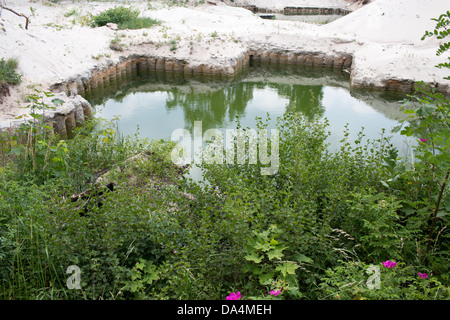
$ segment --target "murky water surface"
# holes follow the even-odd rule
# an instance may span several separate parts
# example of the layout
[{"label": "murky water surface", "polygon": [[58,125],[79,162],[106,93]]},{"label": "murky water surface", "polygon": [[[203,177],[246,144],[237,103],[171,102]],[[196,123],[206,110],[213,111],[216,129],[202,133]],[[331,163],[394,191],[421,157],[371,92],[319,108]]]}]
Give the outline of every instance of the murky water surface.
[{"label": "murky water surface", "polygon": [[[345,72],[326,69],[299,67],[272,67],[252,67],[234,80],[223,80],[205,77],[196,77],[163,73],[133,74],[106,87],[98,88],[87,93],[85,97],[91,102],[99,117],[110,119],[120,116],[119,127],[124,134],[135,134],[138,126],[140,136],[152,139],[169,139],[175,129],[186,129],[193,135],[194,121],[202,121],[202,131],[213,128],[221,130],[235,129],[237,116],[242,126],[257,129],[255,117],[265,118],[270,113],[270,127],[275,128],[276,118],[288,111],[302,112],[308,118],[328,118],[331,148],[336,148],[341,140],[346,124],[350,130],[350,139],[354,140],[363,127],[367,139],[379,139],[383,127],[388,134],[403,116],[400,102],[402,95],[349,89],[349,75]],[[406,154],[409,148],[403,136],[396,134],[391,138],[402,154]]]}]

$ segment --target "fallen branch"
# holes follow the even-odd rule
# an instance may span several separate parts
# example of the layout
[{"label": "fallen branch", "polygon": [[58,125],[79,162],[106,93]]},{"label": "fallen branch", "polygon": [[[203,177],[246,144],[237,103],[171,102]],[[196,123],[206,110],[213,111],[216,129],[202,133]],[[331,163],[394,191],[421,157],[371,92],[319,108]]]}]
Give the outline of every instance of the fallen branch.
[{"label": "fallen branch", "polygon": [[0,8],[7,10],[17,15],[25,18],[26,19],[26,23],[25,27],[26,31],[28,29],[29,21],[29,17],[28,17],[23,14],[21,14],[7,7],[6,7],[2,4],[0,4]]},{"label": "fallen branch", "polygon": [[78,194],[75,194],[70,197],[72,203],[78,201],[78,199],[88,199],[94,195],[103,195],[103,192],[106,191],[114,191],[114,183],[111,182],[104,186],[106,188],[101,188],[104,190],[97,190],[95,191],[91,189],[87,189],[87,190]]}]

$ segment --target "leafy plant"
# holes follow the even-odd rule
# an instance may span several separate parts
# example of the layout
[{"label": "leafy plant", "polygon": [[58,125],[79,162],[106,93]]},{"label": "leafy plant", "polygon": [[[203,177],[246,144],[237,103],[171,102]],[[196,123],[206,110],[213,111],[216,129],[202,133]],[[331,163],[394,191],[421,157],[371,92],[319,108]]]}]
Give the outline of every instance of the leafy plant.
[{"label": "leafy plant", "polygon": [[147,28],[160,23],[159,22],[149,17],[139,17],[140,11],[136,9],[129,7],[119,6],[107,10],[98,14],[93,17],[93,22],[94,26],[104,26],[108,23],[114,23],[118,25],[120,29],[136,29]]},{"label": "leafy plant", "polygon": [[18,65],[18,61],[15,59],[11,58],[6,60],[2,57],[0,60],[0,85],[3,81],[4,82],[10,85],[16,85],[20,83],[22,75],[15,72]]},{"label": "leafy plant", "polygon": [[41,174],[59,174],[64,171],[67,165],[66,157],[67,149],[66,141],[62,140],[58,141],[54,134],[51,124],[45,123],[45,111],[55,108],[64,102],[57,98],[51,100],[53,106],[49,106],[41,95],[42,93],[48,98],[54,97],[54,94],[47,92],[42,92],[35,89],[36,93],[28,95],[27,100],[33,103],[28,106],[32,120],[29,120],[27,124],[23,124],[17,131],[17,135],[15,139],[11,137],[7,156],[13,156],[21,164],[19,167],[21,172],[25,173],[30,171]]},{"label": "leafy plant", "polygon": [[[422,40],[428,37],[435,37],[440,40],[444,39],[450,35],[450,29],[449,31],[450,23],[450,11],[445,12],[447,13],[442,14],[439,18],[434,18],[430,20],[438,22],[437,23],[433,31],[426,31],[422,38]],[[450,42],[442,43],[436,53],[437,57],[443,54],[450,49]],[[436,67],[441,69],[444,68],[450,68],[450,62],[442,62],[444,63],[439,63]],[[443,79],[450,80],[450,76]],[[450,57],[447,58],[450,60]]]},{"label": "leafy plant", "polygon": [[93,21],[96,26],[103,26],[109,23],[113,23],[120,24],[130,20],[139,16],[140,11],[136,9],[132,9],[131,7],[118,6],[107,10],[98,14],[93,17]]},{"label": "leafy plant", "polygon": [[[448,224],[448,214],[450,210],[450,198],[447,187],[450,171],[450,122],[449,118],[450,108],[450,100],[429,85],[422,82],[416,85],[415,93],[409,96],[409,100],[404,102],[405,113],[409,116],[397,130],[404,135],[417,137],[419,143],[414,148],[416,161],[412,165],[412,169],[409,173],[415,184],[419,184],[417,191],[417,201],[415,206],[428,214],[426,245],[426,262],[428,263],[430,255],[434,250],[441,233],[437,230]],[[422,38],[431,37],[442,39],[449,37],[450,11],[436,19],[431,19],[437,22],[434,32],[427,31]],[[436,55],[441,55],[450,49],[450,43],[447,42],[440,46]],[[436,67],[440,68],[450,68],[450,64],[444,62]]]},{"label": "leafy plant", "polygon": [[78,13],[77,9],[76,8],[72,8],[70,9],[64,13],[64,17],[69,17]]},{"label": "leafy plant", "polygon": [[117,51],[123,51],[123,47],[124,45],[121,41],[120,37],[116,34],[115,36],[110,42],[109,48],[112,50]]},{"label": "leafy plant", "polygon": [[448,299],[450,292],[441,282],[431,275],[421,273],[417,267],[409,266],[404,263],[398,263],[392,268],[388,268],[379,263],[375,265],[368,265],[360,261],[341,261],[341,265],[326,270],[325,274],[319,286],[323,294],[323,299],[344,300],[425,300]]},{"label": "leafy plant", "polygon": [[176,51],[177,49],[177,41],[174,39],[173,38],[170,42],[170,50],[172,51]]},{"label": "leafy plant", "polygon": [[271,225],[268,229],[262,232],[254,232],[255,237],[249,240],[244,248],[246,254],[243,258],[249,262],[244,268],[244,272],[250,272],[251,276],[248,280],[252,281],[253,276],[258,280],[259,284],[274,289],[282,291],[286,291],[298,298],[301,294],[298,289],[298,283],[295,272],[298,267],[296,264],[290,261],[282,261],[284,255],[282,251],[287,249],[274,238],[279,236],[282,231],[278,229],[275,225]]},{"label": "leafy plant", "polygon": [[122,23],[119,26],[120,29],[138,29],[149,28],[156,25],[158,25],[161,23],[157,20],[153,19],[149,17],[133,17],[133,18]]},{"label": "leafy plant", "polygon": [[143,259],[138,259],[140,260],[136,264],[132,269],[130,273],[130,281],[126,281],[123,290],[125,291],[129,291],[132,293],[137,293],[137,298],[141,299],[148,296],[145,290],[146,287],[152,285],[153,282],[159,280],[159,273],[156,266],[151,262],[149,262]]}]

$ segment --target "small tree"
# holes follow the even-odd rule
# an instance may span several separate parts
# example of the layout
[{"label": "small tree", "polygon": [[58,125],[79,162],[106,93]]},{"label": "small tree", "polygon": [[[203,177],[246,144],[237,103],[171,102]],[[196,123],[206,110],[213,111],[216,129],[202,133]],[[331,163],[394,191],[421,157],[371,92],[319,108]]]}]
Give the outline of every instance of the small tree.
[{"label": "small tree", "polygon": [[[409,104],[412,108],[407,109],[405,113],[409,114],[409,118],[404,121],[408,123],[400,133],[409,136],[415,135],[418,139],[418,145],[415,149],[415,156],[419,161],[414,164],[415,177],[427,194],[428,200],[427,211],[429,212],[427,244],[427,254],[431,254],[433,241],[435,243],[440,234],[436,235],[436,219],[445,219],[450,210],[450,198],[447,191],[447,184],[449,176],[450,158],[450,100],[441,93],[437,93],[435,89],[421,81],[416,87],[415,93],[410,98]],[[433,37],[442,40],[450,35],[450,10],[446,14],[442,14],[439,18],[431,19],[437,22],[434,31],[426,31],[422,38]],[[450,41],[441,44],[436,53],[439,57],[450,49]],[[439,68],[450,68],[450,63],[444,62],[435,66]],[[450,76],[443,79],[450,80]]]},{"label": "small tree", "polygon": [[[437,22],[434,31],[430,32],[431,31],[426,31],[422,39],[423,40],[428,37],[435,37],[440,40],[444,39],[450,35],[450,10],[446,14],[442,14],[439,18],[433,18],[432,20]],[[440,56],[450,49],[450,42],[442,43],[436,53],[437,56]],[[436,67],[441,69],[446,68],[450,69],[450,55],[448,58],[449,62],[439,63]],[[443,79],[450,80],[450,76],[448,76]]]}]

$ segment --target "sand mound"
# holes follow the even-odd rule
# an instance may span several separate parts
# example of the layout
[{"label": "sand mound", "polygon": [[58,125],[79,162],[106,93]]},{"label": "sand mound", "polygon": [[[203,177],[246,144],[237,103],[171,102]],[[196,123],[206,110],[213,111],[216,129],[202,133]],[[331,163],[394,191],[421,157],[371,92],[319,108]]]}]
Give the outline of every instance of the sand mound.
[{"label": "sand mound", "polygon": [[441,0],[427,0],[426,2],[421,0],[377,0],[350,14],[327,25],[323,28],[336,32],[353,36],[358,39],[363,39],[379,43],[390,43],[421,44],[421,38],[425,31],[434,29],[436,22],[430,19],[439,17],[443,13],[450,9],[448,2]]}]

